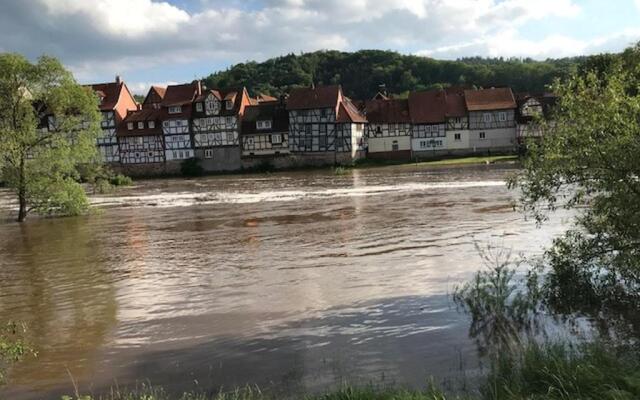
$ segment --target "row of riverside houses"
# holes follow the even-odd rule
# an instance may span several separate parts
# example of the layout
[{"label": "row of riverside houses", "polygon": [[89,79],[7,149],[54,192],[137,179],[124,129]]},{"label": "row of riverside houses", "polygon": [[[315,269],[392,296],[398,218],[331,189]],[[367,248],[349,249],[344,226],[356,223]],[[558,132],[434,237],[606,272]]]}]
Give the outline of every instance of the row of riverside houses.
[{"label": "row of riverside houses", "polygon": [[516,98],[510,88],[471,89],[457,88],[411,92],[407,99],[393,99],[381,94],[363,102],[354,101],[344,95],[339,85],[293,89],[289,94],[278,99],[262,95],[252,99],[245,88],[223,90],[205,88],[200,81],[165,87],[152,86],[142,104],[137,103],[123,81],[116,77],[116,82],[90,85],[100,98],[103,135],[98,141],[98,147],[105,160],[115,168],[132,175],[147,175],[177,173],[183,160],[196,158],[205,171],[233,171],[255,167],[266,162],[276,168],[312,165],[346,164],[362,158],[401,160],[422,159],[453,155],[513,153],[525,136],[539,136],[539,132],[530,128],[534,115],[546,115],[554,100],[552,95],[520,95]]}]

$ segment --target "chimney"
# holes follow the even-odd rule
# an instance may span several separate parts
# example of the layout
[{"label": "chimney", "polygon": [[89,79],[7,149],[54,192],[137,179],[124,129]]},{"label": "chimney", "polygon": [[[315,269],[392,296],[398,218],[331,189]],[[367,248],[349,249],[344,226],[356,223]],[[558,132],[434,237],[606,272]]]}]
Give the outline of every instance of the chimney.
[{"label": "chimney", "polygon": [[120,75],[116,75],[115,80],[116,83],[119,84],[122,82],[121,79]]}]

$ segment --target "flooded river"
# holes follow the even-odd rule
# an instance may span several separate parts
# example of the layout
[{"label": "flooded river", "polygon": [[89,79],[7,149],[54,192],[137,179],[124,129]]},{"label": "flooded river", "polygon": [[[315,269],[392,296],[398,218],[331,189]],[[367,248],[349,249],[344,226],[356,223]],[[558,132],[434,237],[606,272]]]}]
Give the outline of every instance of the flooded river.
[{"label": "flooded river", "polygon": [[60,393],[73,391],[72,376],[82,391],[97,393],[116,383],[121,386],[143,381],[166,386],[170,391],[213,390],[251,383],[291,393],[320,390],[348,382],[423,386],[430,375],[446,382],[477,374],[478,363],[472,341],[467,337],[468,319],[457,312],[449,296],[455,285],[471,277],[481,264],[473,243],[504,245],[517,253],[534,254],[566,227],[567,219],[557,215],[540,229],[512,209],[513,194],[503,182],[511,167],[478,166],[452,169],[425,169],[399,167],[352,171],[340,177],[325,171],[217,177],[188,180],[145,180],[111,195],[91,197],[99,211],[91,216],[61,219],[32,218],[22,226],[8,220],[13,201],[6,191],[0,193],[0,320],[25,321],[39,357],[16,366],[0,398],[21,399],[57,398]]}]

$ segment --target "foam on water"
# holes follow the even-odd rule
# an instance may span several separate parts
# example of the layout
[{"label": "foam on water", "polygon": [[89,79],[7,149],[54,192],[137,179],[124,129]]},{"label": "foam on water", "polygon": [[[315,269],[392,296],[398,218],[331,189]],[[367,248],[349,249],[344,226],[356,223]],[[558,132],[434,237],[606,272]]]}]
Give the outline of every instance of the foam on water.
[{"label": "foam on water", "polygon": [[115,197],[103,196],[96,196],[91,198],[91,203],[96,206],[109,207],[117,206],[136,207],[157,207],[161,208],[174,207],[186,207],[196,205],[225,204],[248,204],[262,202],[280,202],[297,201],[303,199],[311,199],[372,196],[393,193],[424,192],[438,190],[505,186],[505,181],[472,181],[468,182],[409,183],[394,185],[372,185],[316,190],[291,190],[252,192],[168,192],[164,193]]}]

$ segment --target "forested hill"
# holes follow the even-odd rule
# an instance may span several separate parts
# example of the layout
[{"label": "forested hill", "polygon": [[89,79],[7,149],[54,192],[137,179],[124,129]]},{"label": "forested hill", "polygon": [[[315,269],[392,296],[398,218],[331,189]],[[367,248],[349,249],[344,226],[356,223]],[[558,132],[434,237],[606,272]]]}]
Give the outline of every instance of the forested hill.
[{"label": "forested hill", "polygon": [[562,78],[574,70],[583,58],[552,59],[544,61],[536,61],[529,59],[509,59],[467,58],[454,61],[437,60],[421,56],[405,55],[390,51],[363,50],[358,52],[322,51],[298,55],[292,54],[267,60],[261,63],[250,62],[234,65],[227,70],[214,73],[204,79],[208,87],[233,87],[246,86],[251,94],[263,93],[275,96],[288,91],[291,87],[340,83],[348,96],[361,99],[372,97],[379,89],[383,83],[390,94],[404,95],[409,91],[454,85],[493,86],[510,86],[516,91],[541,91],[557,77]]}]

